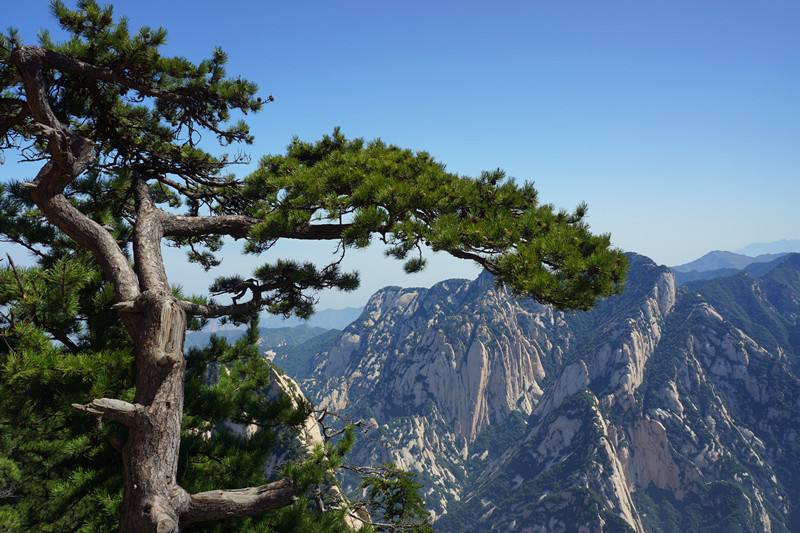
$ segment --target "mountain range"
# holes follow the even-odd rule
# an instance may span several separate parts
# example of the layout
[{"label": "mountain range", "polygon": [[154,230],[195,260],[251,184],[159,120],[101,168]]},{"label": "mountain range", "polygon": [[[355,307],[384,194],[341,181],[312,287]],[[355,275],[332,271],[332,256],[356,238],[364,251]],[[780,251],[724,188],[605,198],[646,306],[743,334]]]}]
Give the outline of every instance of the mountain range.
[{"label": "mountain range", "polygon": [[699,258],[687,263],[671,267],[679,285],[692,281],[712,279],[731,275],[753,264],[769,263],[788,253],[800,253],[800,240],[781,240],[772,242],[750,244],[734,252],[718,250],[711,251]]},{"label": "mountain range", "polygon": [[781,253],[765,254],[756,256],[752,256],[726,251],[715,250],[710,252],[695,260],[688,263],[672,267],[672,270],[681,273],[717,271],[725,269],[740,270],[753,263],[767,263],[772,261],[785,254]]},{"label": "mountain range", "polygon": [[782,253],[796,253],[800,252],[800,239],[784,239],[782,240],[768,242],[752,243],[735,251],[741,254],[752,256],[767,254]]},{"label": "mountain range", "polygon": [[723,531],[800,531],[800,379],[800,254],[788,254],[712,279],[676,283],[676,272],[633,253],[625,293],[605,300],[589,312],[563,313],[530,300],[515,298],[484,273],[475,280],[447,280],[428,289],[388,287],[373,295],[358,318],[340,332],[310,338],[294,346],[292,374],[316,403],[347,418],[364,420],[373,429],[360,437],[350,460],[367,465],[390,461],[417,472],[437,531],[625,531],[644,532]]}]

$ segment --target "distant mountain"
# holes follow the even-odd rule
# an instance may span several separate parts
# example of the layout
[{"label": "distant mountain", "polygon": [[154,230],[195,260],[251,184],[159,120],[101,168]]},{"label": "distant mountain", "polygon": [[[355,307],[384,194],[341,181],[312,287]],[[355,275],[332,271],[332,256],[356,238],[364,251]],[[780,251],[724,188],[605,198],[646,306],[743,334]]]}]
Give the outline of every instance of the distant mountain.
[{"label": "distant mountain", "polygon": [[[324,309],[316,311],[309,319],[305,320],[295,317],[285,318],[267,313],[263,313],[260,317],[260,327],[267,329],[293,328],[299,326],[314,328],[320,328],[326,330],[335,329],[339,330],[343,329],[359,316],[364,308],[360,307],[348,307],[336,309]],[[202,331],[206,333],[222,333],[225,338],[232,339],[237,338],[243,333],[245,326],[241,325],[237,326],[230,323],[221,324],[218,319],[211,319]],[[194,336],[199,339],[207,339],[210,335],[202,336]]]},{"label": "distant mountain", "polygon": [[[320,352],[329,349],[339,338],[341,331],[337,329],[323,330],[319,328],[312,328],[317,332],[322,332],[294,343],[288,343],[270,348],[268,355],[285,373],[297,380],[308,378],[313,369],[312,363],[315,356]],[[302,328],[302,325],[295,328]]]},{"label": "distant mountain", "polygon": [[697,270],[686,272],[674,271],[677,285],[682,285],[689,282],[714,279],[737,274],[743,269],[736,268],[722,268],[720,269],[701,271],[695,271]]},{"label": "distant mountain", "polygon": [[740,269],[728,268],[705,271],[675,272],[673,269],[678,286],[698,281],[706,281],[714,279],[732,276],[745,272],[754,277],[759,277],[782,263],[782,261],[790,259],[794,254],[771,254],[764,256],[758,256],[762,258],[774,258],[770,261],[756,261],[751,263]]},{"label": "distant mountain", "polygon": [[800,253],[800,239],[795,239],[791,240],[784,240],[762,243],[753,243],[735,251],[738,253],[753,256],[765,254],[786,253]]},{"label": "distant mountain", "polygon": [[[260,328],[260,347],[265,350],[286,346],[295,346],[330,331],[328,329],[301,324],[301,325],[291,327],[269,328],[264,327]],[[191,331],[187,332],[184,346],[186,350],[207,345],[212,335],[222,337],[233,343],[245,333],[243,329],[227,329],[214,331]]]},{"label": "distant mountain", "polygon": [[268,314],[262,314],[261,319],[261,325],[267,328],[290,327],[302,325],[327,329],[343,329],[347,326],[359,316],[364,308],[361,307],[348,307],[337,309],[324,309],[316,311],[308,320],[303,320],[296,317],[292,317],[285,319],[279,316]]},{"label": "distant mountain", "polygon": [[632,253],[626,290],[588,312],[563,313],[507,293],[484,274],[474,281],[448,280],[428,289],[386,288],[373,295],[360,317],[334,338],[321,342],[302,387],[319,403],[348,417],[367,419],[378,429],[357,440],[353,461],[370,464],[392,461],[418,472],[438,532],[466,531],[719,532],[800,532],[800,255],[790,254],[767,263],[755,263],[722,277],[677,285],[673,271]]},{"label": "distant mountain", "polygon": [[781,254],[767,254],[754,257],[727,251],[722,251],[716,250],[708,253],[698,259],[685,264],[671,267],[673,271],[681,273],[704,272],[732,270],[740,270],[752,263],[764,263],[772,261],[778,258]]}]

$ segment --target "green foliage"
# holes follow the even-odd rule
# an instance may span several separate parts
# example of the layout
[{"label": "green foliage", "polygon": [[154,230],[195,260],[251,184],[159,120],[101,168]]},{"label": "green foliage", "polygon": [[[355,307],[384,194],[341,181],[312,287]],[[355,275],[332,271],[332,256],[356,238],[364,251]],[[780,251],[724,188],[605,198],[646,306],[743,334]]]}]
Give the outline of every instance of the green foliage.
[{"label": "green foliage", "polygon": [[[258,351],[258,320],[252,320],[244,336],[232,344],[213,335],[207,348],[191,350],[188,356],[185,408],[179,483],[192,493],[222,487],[250,486],[264,483],[264,461],[275,445],[279,432],[298,426],[310,415],[311,406],[303,401],[294,406],[286,395],[271,399],[264,394],[274,368]],[[392,467],[365,478],[365,487],[369,487],[370,497],[367,503],[372,511],[387,516],[391,523],[405,526],[407,531],[424,531],[427,515],[424,504],[410,475]],[[314,503],[303,498],[288,508],[261,517],[223,521],[189,528],[193,531],[213,531],[338,532],[344,530],[344,510],[330,510],[320,514]],[[301,461],[287,463],[282,473],[309,494],[317,488],[336,484],[336,474],[342,467],[355,439],[354,427],[345,427],[337,441],[319,445]],[[250,437],[244,438],[234,432],[230,423],[258,428]]]},{"label": "green foliage", "polygon": [[262,220],[251,232],[248,247],[254,253],[270,248],[282,235],[295,233],[313,222],[349,222],[341,245],[359,248],[368,246],[376,234],[388,246],[387,255],[406,260],[405,270],[415,273],[425,265],[420,255],[408,258],[413,251],[421,254],[423,244],[458,257],[478,261],[520,294],[529,295],[562,308],[587,309],[596,299],[622,290],[626,261],[620,252],[610,248],[609,235],[592,235],[584,221],[586,206],[582,204],[573,212],[555,211],[552,205],[538,203],[538,193],[530,183],[518,185],[500,170],[483,173],[477,180],[454,175],[425,152],[413,152],[377,141],[349,140],[338,129],[314,144],[295,139],[284,154],[263,157],[259,169],[244,180],[248,214]]},{"label": "green foliage", "polygon": [[[72,119],[85,118],[78,130],[87,137],[100,140],[105,148],[122,156],[121,166],[130,163],[140,164],[177,163],[196,165],[196,170],[214,170],[219,162],[194,146],[194,141],[187,144],[175,142],[175,127],[192,136],[200,125],[211,130],[224,142],[252,142],[252,137],[243,121],[227,126],[232,110],[250,112],[259,110],[264,102],[255,96],[256,86],[247,80],[227,78],[225,70],[226,56],[220,49],[213,50],[210,58],[195,64],[182,57],[164,57],[159,50],[166,43],[166,31],[162,28],[142,27],[133,35],[125,18],[115,22],[111,5],[100,6],[93,0],[79,0],[76,10],[70,9],[60,0],[54,0],[51,7],[60,25],[71,37],[63,44],[54,43],[47,32],[42,33],[40,39],[42,46],[112,72],[133,82],[131,90],[120,90],[120,84],[91,81],[74,74],[65,74],[55,82],[62,90],[56,108],[59,114]],[[154,98],[151,102],[138,103],[143,96]],[[161,154],[157,161],[154,154]]]},{"label": "green foliage", "polygon": [[231,294],[234,302],[245,295],[247,291],[251,289],[257,292],[260,305],[241,313],[232,313],[222,320],[237,323],[246,323],[262,308],[273,314],[289,317],[293,314],[300,318],[308,318],[313,314],[315,301],[313,294],[309,294],[308,290],[315,291],[330,288],[346,291],[352,291],[358,287],[358,275],[354,273],[341,273],[337,262],[319,270],[314,264],[281,259],[273,264],[261,265],[254,273],[254,278],[246,280],[239,275],[218,277],[210,287],[212,294]]},{"label": "green foliage", "polygon": [[[344,524],[344,511],[335,510],[324,513],[309,512],[309,508],[313,507],[313,503],[306,497],[302,497],[291,506],[281,511],[267,521],[263,521],[249,525],[242,531],[253,532],[286,532],[309,533],[341,533],[347,530]],[[374,530],[370,527],[362,527],[358,533],[370,533]],[[231,531],[227,526],[227,521],[224,528],[219,529],[220,533]]]},{"label": "green foliage", "polygon": [[[302,404],[295,409],[287,396],[281,396],[273,400],[263,394],[270,381],[270,364],[258,351],[258,335],[257,320],[253,320],[245,336],[232,345],[218,337],[212,337],[211,342],[204,350],[191,350],[187,357],[187,374],[185,391],[184,437],[181,446],[185,456],[181,461],[181,484],[194,492],[227,486],[248,486],[263,482],[263,466],[265,459],[275,440],[274,428],[298,426],[310,413],[310,405]],[[254,426],[260,429],[247,439],[243,439],[232,432],[228,421],[243,426]],[[233,480],[239,484],[230,485]]]},{"label": "green foliage", "polygon": [[74,319],[79,314],[80,300],[80,291],[96,279],[93,272],[79,261],[67,258],[59,258],[46,270],[15,268],[4,269],[0,274],[0,305],[8,306],[7,312],[16,319],[29,320],[48,325],[48,330],[54,338],[65,344],[74,345],[69,337],[79,333],[81,324]]},{"label": "green foliage", "polygon": [[[244,155],[212,154],[199,146],[202,132],[213,134],[222,146],[253,141],[248,125],[236,116],[259,111],[267,100],[256,96],[256,85],[246,79],[229,77],[224,69],[228,59],[223,51],[215,48],[208,58],[196,64],[182,57],[168,57],[160,52],[167,39],[165,29],[144,27],[132,32],[126,18],[114,19],[112,6],[101,6],[94,0],[79,0],[74,10],[60,0],[52,0],[52,10],[61,29],[69,36],[65,42],[55,42],[48,31],[40,32],[38,45],[58,62],[64,58],[92,66],[94,74],[66,68],[48,77],[50,105],[56,117],[73,133],[92,140],[99,156],[86,172],[67,185],[66,191],[78,208],[99,223],[110,226],[116,237],[130,239],[130,227],[120,215],[133,209],[130,181],[141,176],[159,178],[151,193],[156,201],[174,208],[185,204],[194,215],[204,206],[220,212],[232,207],[215,205],[215,201],[235,186],[235,180],[224,172],[229,165],[248,161]],[[27,108],[25,92],[11,60],[12,51],[22,45],[15,32],[0,37],[0,151],[25,149],[23,157],[33,160],[47,159],[46,138],[40,137]],[[217,236],[177,239],[176,244],[190,246],[189,259],[210,268],[218,262],[212,255],[223,243]],[[39,242],[47,242],[43,233],[54,231],[34,218],[24,219],[16,208],[5,214],[6,200],[0,201],[0,223],[12,215],[15,228],[24,223],[41,226]],[[16,230],[10,230],[4,240],[21,242]]]},{"label": "green foliage", "polygon": [[125,434],[115,425],[102,425],[69,407],[72,402],[85,402],[87,397],[113,396],[129,399],[132,395],[129,376],[132,360],[130,351],[99,351],[70,354],[53,345],[46,334],[29,323],[19,323],[0,332],[0,462],[1,466],[0,515],[14,516],[9,523],[18,525],[11,531],[110,531],[116,527],[116,510],[120,500],[121,464],[118,453],[109,443],[120,442]]},{"label": "green foliage", "polygon": [[[96,397],[115,397],[132,401],[130,371],[132,364],[132,349],[70,353],[51,341],[48,334],[30,321],[18,320],[14,326],[6,323],[0,332],[0,511],[4,526],[13,531],[115,531],[121,492],[121,466],[118,452],[112,445],[124,442],[124,430],[114,424],[100,424],[69,406]],[[193,350],[187,360],[186,402],[179,483],[191,492],[264,483],[263,467],[275,440],[275,430],[294,427],[309,415],[310,405],[293,406],[284,395],[271,401],[262,394],[269,383],[270,364],[257,350],[257,322],[253,322],[244,337],[232,345],[214,337],[204,350]],[[295,506],[262,518],[204,525],[194,530],[213,531],[313,531],[308,529],[290,529],[291,524],[319,523],[314,531],[341,531],[341,513],[323,517],[312,508]],[[351,444],[341,442],[329,457],[321,451],[314,455],[327,477],[341,461],[341,455]],[[24,270],[25,281],[31,286],[51,280],[53,271]],[[259,427],[250,438],[243,438],[232,431],[230,422]],[[11,305],[40,307],[31,290],[25,302],[12,301]],[[204,381],[212,367],[218,371],[219,380]],[[36,319],[61,318],[56,313],[37,315]],[[322,481],[319,475],[308,482]],[[75,293],[66,296],[74,301]]]},{"label": "green foliage", "polygon": [[0,183],[0,226],[3,230],[0,234],[0,242],[16,243],[31,250],[33,243],[54,242],[57,233],[37,215],[36,210],[30,208],[26,200],[25,195],[19,184]]},{"label": "green foliage", "polygon": [[69,407],[73,403],[85,403],[88,398],[115,397],[130,401],[133,396],[131,373],[133,359],[130,341],[114,315],[108,312],[112,295],[95,270],[79,256],[56,255],[41,259],[46,268],[7,267],[0,271],[0,447],[4,490],[0,490],[0,512],[10,516],[4,523],[17,524],[15,531],[101,531],[113,529],[117,521],[116,510],[120,500],[121,464],[118,451],[110,444],[123,442],[125,432],[114,424],[101,424]]},{"label": "green foliage", "polygon": [[365,490],[367,500],[371,508],[381,509],[383,518],[387,522],[408,531],[423,532],[432,531],[424,501],[419,494],[422,484],[415,482],[415,474],[399,469],[392,463],[384,465],[376,474],[363,476],[361,488]]},{"label": "green foliage", "polygon": [[320,484],[332,484],[336,483],[334,475],[341,466],[345,455],[351,450],[354,443],[354,433],[352,427],[347,427],[341,440],[337,443],[328,443],[316,446],[303,462],[288,464],[284,469],[284,474],[297,485],[305,490]]},{"label": "green foliage", "polygon": [[[295,406],[285,394],[272,399],[265,394],[273,367],[258,351],[258,320],[253,319],[243,337],[231,345],[221,337],[212,336],[208,347],[191,350],[187,356],[186,399],[178,483],[192,493],[224,487],[252,486],[265,483],[264,463],[276,444],[278,433],[298,426],[310,415],[311,405],[302,402]],[[303,499],[290,507],[261,517],[230,520],[188,527],[192,531],[334,532],[343,530],[342,513],[320,513]],[[317,450],[303,462],[288,465],[285,473],[305,488],[332,480],[332,473],[341,461],[341,456],[350,447],[345,442],[339,445]],[[258,429],[245,439],[235,430],[249,427]]]}]

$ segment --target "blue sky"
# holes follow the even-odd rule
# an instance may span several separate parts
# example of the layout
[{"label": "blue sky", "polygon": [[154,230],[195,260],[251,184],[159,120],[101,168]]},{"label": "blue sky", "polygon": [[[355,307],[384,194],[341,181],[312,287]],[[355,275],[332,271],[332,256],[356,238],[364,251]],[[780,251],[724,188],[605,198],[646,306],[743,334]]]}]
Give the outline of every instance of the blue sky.
[{"label": "blue sky", "polygon": [[[380,137],[395,144],[428,151],[459,173],[474,175],[481,170],[501,167],[514,177],[535,181],[543,200],[566,208],[586,200],[593,230],[611,233],[615,244],[669,265],[684,262],[713,249],[736,249],[751,242],[800,237],[796,216],[800,199],[800,49],[800,2],[479,2],[296,2],[126,0],[115,2],[116,12],[130,17],[132,25],[165,26],[169,32],[168,52],[200,60],[217,44],[230,54],[229,71],[257,82],[263,94],[273,94],[277,100],[250,121],[258,141],[247,150],[254,156],[282,150],[293,134],[312,140],[340,125],[348,136]],[[372,291],[386,284],[427,285],[442,278],[474,276],[476,268],[448,258],[435,258],[426,272],[409,277],[376,249],[352,255],[347,266],[362,271],[362,290],[350,295],[322,294],[322,307],[360,305]],[[4,3],[0,26],[17,26],[28,41],[40,27],[53,27],[46,0]],[[170,255],[170,269],[188,289],[200,292],[209,279]],[[319,248],[288,242],[275,252],[325,260]],[[233,246],[223,262],[223,273],[250,268],[261,260],[238,257]],[[36,169],[8,164],[0,167],[0,179],[30,176]]]}]

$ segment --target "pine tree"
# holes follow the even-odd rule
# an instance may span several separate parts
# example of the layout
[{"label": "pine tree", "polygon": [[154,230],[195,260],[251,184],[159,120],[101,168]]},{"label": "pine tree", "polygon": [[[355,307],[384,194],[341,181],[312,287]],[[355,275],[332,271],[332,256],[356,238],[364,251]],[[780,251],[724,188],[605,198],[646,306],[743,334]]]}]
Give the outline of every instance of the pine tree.
[{"label": "pine tree", "polygon": [[[19,268],[15,266],[0,270],[0,305],[4,310],[0,323],[0,523],[2,531],[114,531],[122,492],[121,466],[118,451],[125,439],[124,428],[113,424],[99,424],[69,406],[88,396],[112,396],[128,400],[134,397],[131,370],[133,350],[125,330],[117,325],[116,333],[99,339],[92,331],[109,325],[96,319],[110,303],[98,272],[75,258],[61,257],[49,268]],[[301,425],[311,413],[309,404],[293,405],[285,394],[272,398],[265,395],[273,372],[279,372],[259,351],[258,317],[254,317],[243,337],[233,344],[213,335],[208,346],[187,353],[186,393],[177,481],[188,490],[198,492],[220,486],[240,486],[264,483],[264,464],[281,432]],[[346,528],[345,514],[354,507],[324,511],[302,496],[289,507],[256,517],[183,528],[187,530],[222,531],[340,532]],[[370,470],[365,480],[382,483],[380,489],[393,495],[391,510],[383,501],[365,502],[376,516],[388,515],[390,526],[410,531],[422,528],[428,519],[414,485],[409,486],[408,474],[396,471],[381,477]],[[353,442],[347,439],[325,446],[285,467],[298,486],[311,487],[334,483],[336,468]],[[70,348],[58,342],[52,332],[70,330]],[[249,437],[235,432],[236,425],[257,428]],[[412,510],[401,515],[394,511],[397,501]]]},{"label": "pine tree", "polygon": [[[588,309],[599,298],[621,291],[625,270],[625,256],[610,246],[609,236],[592,234],[585,222],[585,204],[570,213],[539,203],[536,190],[529,184],[518,185],[498,170],[473,178],[454,175],[429,155],[374,141],[347,138],[337,130],[313,144],[294,139],[285,154],[264,157],[255,173],[238,180],[227,169],[243,157],[211,153],[197,145],[201,132],[214,137],[224,146],[253,141],[246,123],[233,117],[259,111],[271,98],[259,98],[254,83],[225,74],[226,55],[217,48],[209,59],[196,63],[159,53],[167,35],[163,29],[142,28],[132,34],[125,19],[115,20],[111,8],[80,0],[75,11],[55,0],[52,11],[70,39],[56,44],[45,31],[37,45],[23,44],[14,32],[0,39],[0,151],[19,150],[32,161],[45,161],[35,179],[3,191],[1,236],[40,255],[44,274],[57,277],[68,256],[80,263],[98,289],[94,312],[84,322],[107,320],[109,329],[71,325],[59,301],[42,301],[18,313],[47,314],[47,328],[27,331],[14,315],[14,343],[8,353],[46,357],[45,339],[54,339],[63,351],[79,355],[83,342],[101,354],[101,343],[124,337],[133,360],[111,350],[92,363],[130,371],[129,393],[105,397],[109,387],[92,387],[95,399],[77,406],[84,414],[103,421],[103,431],[118,431],[123,493],[119,518],[122,531],[176,531],[186,525],[253,516],[295,506],[314,467],[247,490],[205,490],[178,479],[187,364],[182,348],[186,330],[194,321],[217,317],[244,324],[260,311],[305,317],[313,312],[315,291],[328,288],[353,291],[358,285],[358,274],[341,271],[339,257],[322,267],[283,258],[261,266],[252,275],[219,278],[209,290],[215,295],[226,295],[232,303],[220,303],[209,297],[184,297],[169,285],[161,254],[162,243],[187,248],[189,259],[210,269],[217,265],[224,236],[245,240],[247,253],[264,254],[280,239],[326,240],[338,242],[340,252],[368,246],[376,237],[412,273],[424,267],[424,247],[480,264],[515,292],[564,309]],[[18,468],[4,463],[0,471],[6,484],[18,478]],[[70,397],[58,390],[48,406]],[[56,432],[60,428],[44,420],[42,430]],[[16,382],[37,394],[37,383]],[[102,490],[100,482],[81,485]],[[56,505],[59,491],[48,494]]]},{"label": "pine tree", "polygon": [[[119,445],[124,437],[124,428],[111,424],[101,424],[70,407],[71,403],[84,402],[87,395],[131,399],[133,395],[131,372],[133,353],[129,338],[122,327],[111,328],[99,336],[91,333],[108,325],[101,312],[112,303],[111,294],[92,265],[73,257],[52,258],[50,267],[20,268],[12,264],[0,271],[0,307],[3,311],[0,321],[0,465],[6,465],[5,475],[0,471],[0,485],[5,489],[0,498],[0,522],[4,531],[111,531],[116,524],[122,481],[120,455],[111,444]],[[66,339],[69,344],[61,344],[57,337]]]}]

